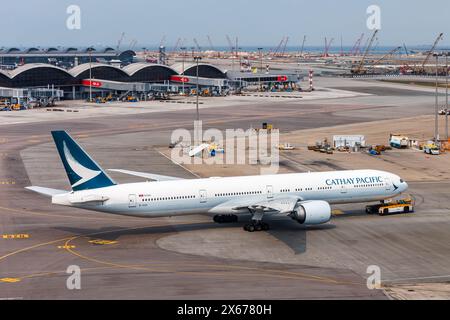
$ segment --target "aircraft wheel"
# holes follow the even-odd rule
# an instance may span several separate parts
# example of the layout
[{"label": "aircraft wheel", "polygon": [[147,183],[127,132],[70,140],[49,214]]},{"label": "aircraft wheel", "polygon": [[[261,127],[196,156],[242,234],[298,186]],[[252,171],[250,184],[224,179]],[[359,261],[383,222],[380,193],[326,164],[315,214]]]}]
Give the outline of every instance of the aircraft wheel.
[{"label": "aircraft wheel", "polygon": [[255,226],[253,224],[249,224],[248,226],[247,224],[247,231],[250,232],[254,232],[255,230]]},{"label": "aircraft wheel", "polygon": [[270,229],[269,224],[266,223],[262,223],[262,230],[266,231]]},{"label": "aircraft wheel", "polygon": [[263,228],[261,224],[259,222],[257,225],[256,223],[255,230],[258,231],[262,231]]}]

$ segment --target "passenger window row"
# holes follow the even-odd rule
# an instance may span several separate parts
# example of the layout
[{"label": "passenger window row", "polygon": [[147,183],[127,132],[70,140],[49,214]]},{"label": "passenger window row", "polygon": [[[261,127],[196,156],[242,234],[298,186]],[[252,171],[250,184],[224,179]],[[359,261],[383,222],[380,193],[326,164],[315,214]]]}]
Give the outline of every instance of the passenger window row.
[{"label": "passenger window row", "polygon": [[196,197],[192,195],[188,196],[183,196],[169,197],[151,198],[145,198],[141,200],[144,202],[161,201],[169,200],[186,199],[192,199]]},{"label": "passenger window row", "polygon": [[247,192],[243,192],[227,193],[221,193],[215,194],[215,197],[225,196],[242,195],[249,195],[258,194],[262,194],[262,191],[251,191]]},{"label": "passenger window row", "polygon": [[383,186],[383,183],[379,183],[377,184],[369,184],[359,185],[355,185],[355,189],[356,188],[372,187]]}]

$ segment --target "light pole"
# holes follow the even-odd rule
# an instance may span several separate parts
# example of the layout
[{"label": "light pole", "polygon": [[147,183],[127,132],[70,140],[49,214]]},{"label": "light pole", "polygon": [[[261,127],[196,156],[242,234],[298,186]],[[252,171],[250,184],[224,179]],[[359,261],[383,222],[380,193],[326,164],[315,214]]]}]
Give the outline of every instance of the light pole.
[{"label": "light pole", "polygon": [[196,62],[196,120],[198,121],[200,120],[199,113],[199,60],[203,59],[199,56],[195,56],[194,59]]},{"label": "light pole", "polygon": [[89,80],[89,102],[92,102],[92,48],[89,48]]},{"label": "light pole", "polygon": [[259,73],[258,77],[259,81],[259,89],[261,92],[261,76],[263,65],[262,56],[262,52],[263,48],[258,48],[260,61],[260,68],[258,73]]},{"label": "light pole", "polygon": [[180,47],[180,48],[182,51],[182,86],[183,96],[185,93],[185,89],[184,78],[185,58],[185,53],[186,47]]},{"label": "light pole", "polygon": [[438,116],[438,70],[439,56],[438,54],[434,54],[434,55],[436,59],[436,80],[435,99],[435,128],[434,139],[435,143],[438,143],[439,139],[439,130],[438,125],[439,127]]},{"label": "light pole", "polygon": [[448,79],[448,57],[450,53],[450,52],[446,52],[445,57],[446,55],[446,67],[445,71],[446,83],[446,109],[445,118],[446,122],[445,126],[446,130],[446,143],[448,143],[449,139],[448,117],[449,107],[448,87],[449,84]]}]

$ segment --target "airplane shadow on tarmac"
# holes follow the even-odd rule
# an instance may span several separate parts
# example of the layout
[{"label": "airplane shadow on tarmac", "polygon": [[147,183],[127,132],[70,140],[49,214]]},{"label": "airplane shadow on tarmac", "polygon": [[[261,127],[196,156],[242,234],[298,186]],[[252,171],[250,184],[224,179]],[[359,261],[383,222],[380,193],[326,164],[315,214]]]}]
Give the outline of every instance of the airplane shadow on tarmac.
[{"label": "airplane shadow on tarmac", "polygon": [[[121,227],[115,227],[111,226],[98,228],[90,228],[68,227],[64,226],[55,228],[55,229],[88,238],[90,240],[98,240],[117,241],[123,236],[153,235],[157,237],[163,234],[216,229],[231,228],[238,228],[245,232],[242,228],[242,221],[235,223],[230,223],[222,224],[212,223],[171,224],[160,226],[136,227],[137,228]],[[273,219],[267,218],[266,221],[270,224],[271,228],[268,233],[279,241],[281,241],[293,250],[295,254],[300,254],[306,252],[307,248],[307,232],[320,232],[335,228],[334,224],[328,224],[313,226],[307,226],[301,225],[290,219]]]}]

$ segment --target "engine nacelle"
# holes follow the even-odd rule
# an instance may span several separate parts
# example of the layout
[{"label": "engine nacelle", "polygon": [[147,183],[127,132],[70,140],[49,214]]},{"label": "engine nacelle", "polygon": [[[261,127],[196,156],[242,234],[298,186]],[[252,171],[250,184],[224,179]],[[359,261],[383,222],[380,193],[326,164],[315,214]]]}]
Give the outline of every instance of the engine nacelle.
[{"label": "engine nacelle", "polygon": [[301,224],[310,225],[315,225],[324,223],[328,222],[331,218],[331,208],[328,202],[319,200],[313,200],[309,201],[300,202],[291,214],[290,216],[295,220]]}]

